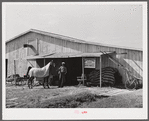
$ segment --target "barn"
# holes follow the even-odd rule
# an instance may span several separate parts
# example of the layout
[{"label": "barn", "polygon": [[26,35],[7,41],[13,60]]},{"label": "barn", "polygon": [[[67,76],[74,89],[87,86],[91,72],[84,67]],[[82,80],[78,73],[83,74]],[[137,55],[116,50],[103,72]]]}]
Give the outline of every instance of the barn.
[{"label": "barn", "polygon": [[[27,69],[29,66],[36,67],[42,67],[47,64],[50,60],[54,61],[56,65],[54,73],[57,75],[56,69],[60,66],[62,61],[66,62],[67,71],[68,69],[67,78],[67,84],[70,85],[74,85],[78,82],[75,79],[83,73],[87,74],[93,70],[96,69],[100,69],[106,67],[112,67],[117,68],[121,75],[122,75],[122,78],[123,84],[126,80],[126,75],[125,70],[116,64],[111,60],[108,58],[107,54],[111,56],[115,61],[119,62],[125,67],[129,69],[133,74],[134,75],[139,78],[142,78],[143,74],[143,53],[142,49],[132,48],[117,46],[107,45],[99,43],[90,42],[60,35],[39,30],[33,29],[31,29],[11,39],[6,41],[6,76],[17,73],[21,76],[22,76],[27,73]],[[99,41],[100,43],[100,39],[99,37]],[[105,52],[106,54],[102,53]]]}]

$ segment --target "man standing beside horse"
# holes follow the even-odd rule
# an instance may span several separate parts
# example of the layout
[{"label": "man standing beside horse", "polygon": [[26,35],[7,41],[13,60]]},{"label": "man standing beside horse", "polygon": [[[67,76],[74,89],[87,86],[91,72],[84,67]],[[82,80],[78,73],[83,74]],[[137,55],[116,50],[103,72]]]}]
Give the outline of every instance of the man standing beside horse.
[{"label": "man standing beside horse", "polygon": [[62,64],[59,68],[58,70],[59,78],[59,87],[58,85],[59,88],[63,87],[64,82],[66,81],[65,76],[67,72],[67,68],[65,66],[65,62],[62,62]]}]

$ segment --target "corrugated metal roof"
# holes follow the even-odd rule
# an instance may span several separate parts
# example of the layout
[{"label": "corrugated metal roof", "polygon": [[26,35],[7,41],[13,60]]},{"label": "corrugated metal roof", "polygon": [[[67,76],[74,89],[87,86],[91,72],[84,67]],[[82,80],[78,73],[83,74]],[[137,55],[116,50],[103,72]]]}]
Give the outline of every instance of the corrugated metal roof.
[{"label": "corrugated metal roof", "polygon": [[39,30],[35,29],[31,29],[23,33],[18,35],[19,36],[15,36],[15,37],[10,39],[6,41],[6,44],[11,41],[17,38],[26,34],[30,32],[33,32],[45,35],[57,38],[64,40],[70,41],[73,42],[81,43],[88,44],[96,45],[108,47],[120,48],[125,49],[137,50],[142,51],[142,48],[138,48],[126,47],[111,45],[98,43],[96,42],[90,42],[79,39],[74,38],[70,37],[68,37],[61,35],[52,33]]},{"label": "corrugated metal roof", "polygon": [[[100,52],[98,53],[55,53],[50,55],[44,56],[39,55],[35,56],[30,56],[25,58],[25,59],[30,60],[38,59],[51,58],[67,58],[82,57],[99,57],[104,54]],[[108,54],[115,53],[113,52],[105,52]]]}]

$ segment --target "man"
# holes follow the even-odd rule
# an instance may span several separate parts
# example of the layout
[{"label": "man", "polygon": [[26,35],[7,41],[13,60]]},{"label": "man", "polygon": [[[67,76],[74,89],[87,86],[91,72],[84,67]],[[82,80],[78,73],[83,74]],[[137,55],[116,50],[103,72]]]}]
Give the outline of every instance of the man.
[{"label": "man", "polygon": [[63,87],[63,83],[65,82],[65,76],[67,72],[67,68],[65,66],[65,62],[62,62],[62,66],[60,66],[58,70],[59,78],[59,87],[58,85],[59,89],[61,87]]}]

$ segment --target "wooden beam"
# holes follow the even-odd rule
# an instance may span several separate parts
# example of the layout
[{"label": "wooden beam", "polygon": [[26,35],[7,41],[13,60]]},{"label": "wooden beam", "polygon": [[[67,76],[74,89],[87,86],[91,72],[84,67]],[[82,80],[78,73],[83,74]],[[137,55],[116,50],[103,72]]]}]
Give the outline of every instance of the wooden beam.
[{"label": "wooden beam", "polygon": [[36,55],[39,55],[39,51],[38,42],[38,37],[36,40]]},{"label": "wooden beam", "polygon": [[[30,48],[27,48],[27,56],[29,56],[29,50],[28,49]],[[27,44],[29,44],[29,41],[27,39]]]},{"label": "wooden beam", "polygon": [[15,85],[16,87],[16,61],[14,59],[14,75],[15,73],[14,79]]},{"label": "wooden beam", "polygon": [[[84,76],[84,58],[82,56],[82,73]],[[84,77],[83,79],[83,86],[84,84]]]},{"label": "wooden beam", "polygon": [[102,56],[100,56],[100,88],[102,84],[101,85],[102,81]]},{"label": "wooden beam", "polygon": [[14,74],[16,74],[16,61],[14,59]]},{"label": "wooden beam", "polygon": [[44,60],[44,67],[46,65],[45,62],[45,57]]}]

